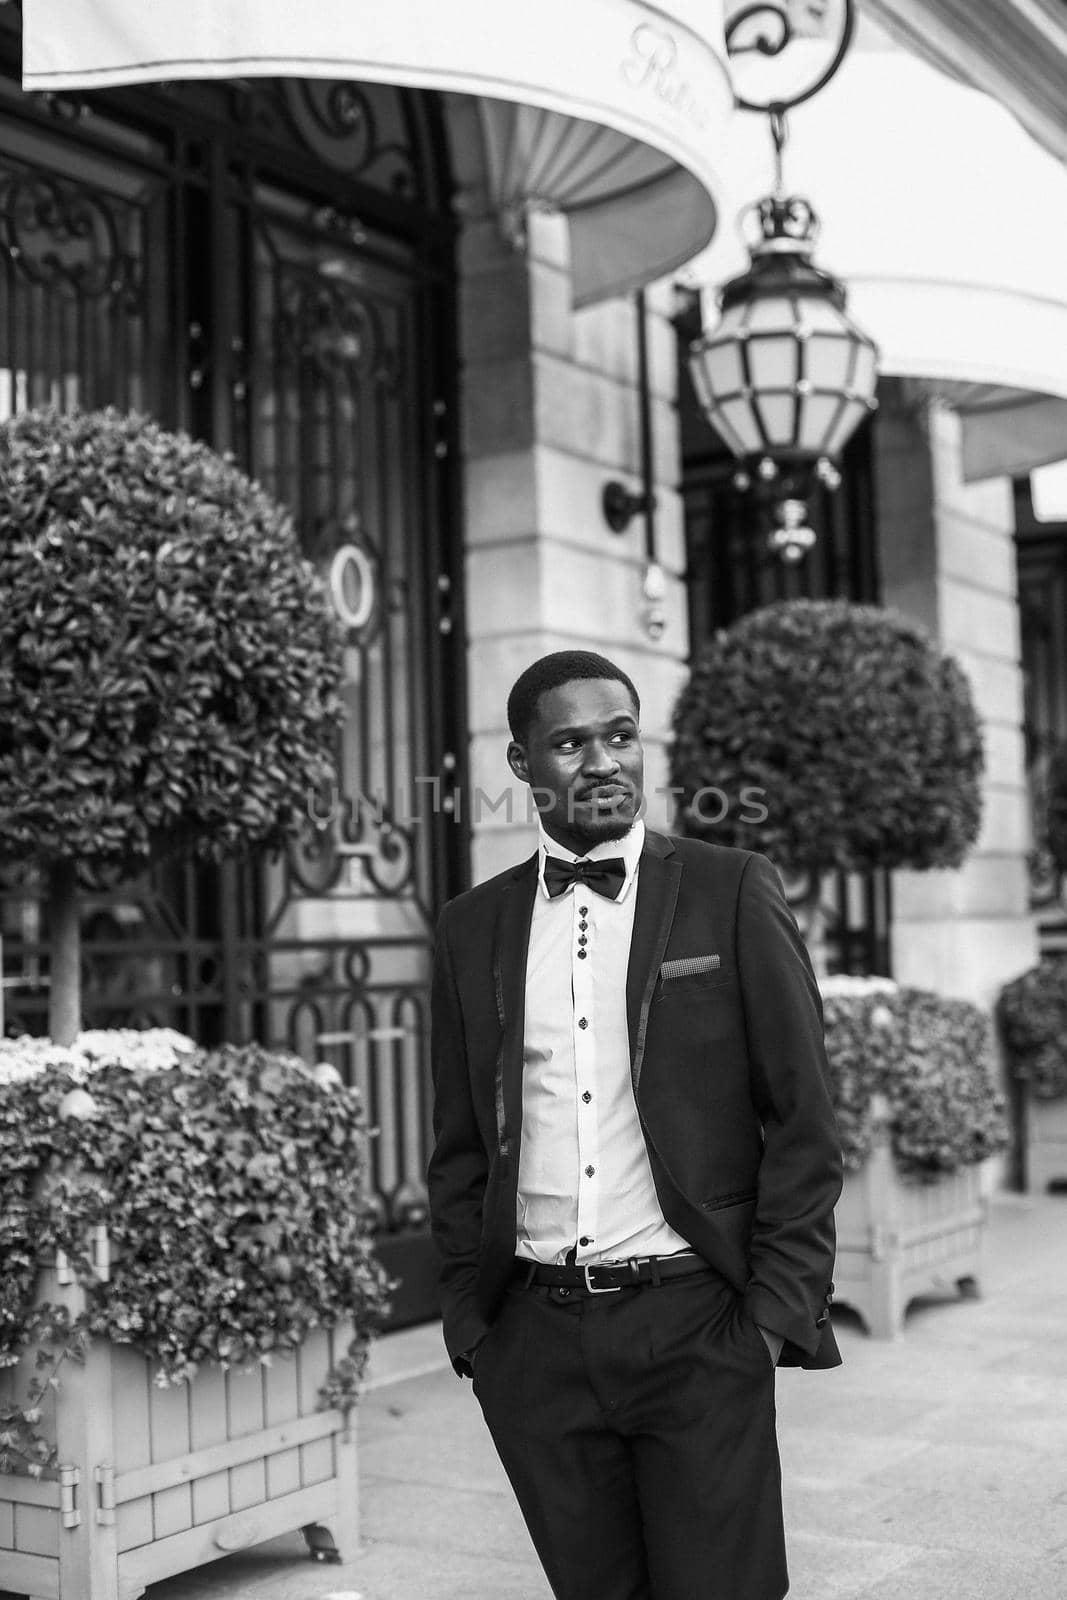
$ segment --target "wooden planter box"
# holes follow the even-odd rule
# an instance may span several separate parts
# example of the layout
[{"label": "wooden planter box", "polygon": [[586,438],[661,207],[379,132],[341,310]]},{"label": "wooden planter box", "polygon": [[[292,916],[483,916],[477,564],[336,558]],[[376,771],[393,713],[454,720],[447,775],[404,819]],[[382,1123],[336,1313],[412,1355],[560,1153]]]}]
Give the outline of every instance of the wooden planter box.
[{"label": "wooden planter box", "polygon": [[1051,1100],[1035,1098],[1030,1092],[1025,1099],[1026,1110],[1025,1117],[1026,1132],[1025,1153],[1027,1190],[1043,1194],[1051,1184],[1067,1188],[1067,1096]]},{"label": "wooden planter box", "polygon": [[[249,1373],[203,1368],[191,1383],[163,1389],[154,1385],[152,1363],[130,1347],[95,1340],[84,1366],[65,1363],[45,1421],[58,1446],[61,1469],[58,1482],[0,1473],[0,1586],[42,1600],[135,1600],[149,1584],[279,1534],[316,1524],[326,1527],[340,1551],[353,1555],[358,1541],[357,1471],[353,1418],[318,1409],[317,1393],[336,1357],[344,1355],[350,1332],[316,1331],[292,1357],[274,1356],[272,1365]],[[80,1293],[74,1285],[64,1288],[62,1266],[43,1275],[44,1298],[71,1303]],[[0,1373],[0,1399],[21,1394],[20,1369]]]},{"label": "wooden planter box", "polygon": [[834,1299],[858,1312],[873,1337],[892,1338],[900,1335],[909,1302],[918,1295],[955,1289],[967,1295],[976,1295],[988,1203],[981,1191],[981,1166],[968,1166],[928,1184],[905,1182],[897,1173],[892,1159],[885,1108],[876,1110],[876,1137],[871,1156],[859,1172],[848,1174],[836,1212],[837,1246]]}]

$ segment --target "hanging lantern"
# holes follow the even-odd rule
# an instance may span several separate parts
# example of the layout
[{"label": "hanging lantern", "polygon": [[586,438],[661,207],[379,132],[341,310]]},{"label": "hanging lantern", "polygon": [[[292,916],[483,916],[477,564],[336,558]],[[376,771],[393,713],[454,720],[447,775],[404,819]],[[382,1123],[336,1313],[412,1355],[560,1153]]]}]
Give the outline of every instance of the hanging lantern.
[{"label": "hanging lantern", "polygon": [[737,488],[760,485],[783,507],[778,525],[801,537],[777,541],[783,554],[799,557],[815,538],[796,515],[796,502],[805,502],[815,479],[834,489],[840,481],[838,464],[843,448],[865,416],[875,407],[878,355],[876,344],[847,316],[844,285],[811,261],[819,224],[812,208],[803,198],[769,196],[754,208],[760,228],[748,271],[727,283],[720,293],[721,319],[714,329],[690,346],[689,365],[698,400],[709,422],[738,459]]},{"label": "hanging lantern", "polygon": [[852,40],[854,0],[829,0],[811,11],[770,1],[736,9],[727,26],[727,46],[735,69],[737,107],[768,115],[775,154],[774,192],[749,209],[756,222],[748,270],[719,291],[720,322],[690,346],[689,365],[696,394],[706,418],[738,460],[734,483],[774,509],[769,545],[786,560],[798,561],[816,540],[807,522],[807,499],[818,481],[831,490],[840,484],[839,460],[846,443],[875,404],[878,358],[876,344],[847,316],[845,286],[811,260],[820,224],[808,200],[784,194],[782,170],[787,111],[818,93],[837,71]]}]

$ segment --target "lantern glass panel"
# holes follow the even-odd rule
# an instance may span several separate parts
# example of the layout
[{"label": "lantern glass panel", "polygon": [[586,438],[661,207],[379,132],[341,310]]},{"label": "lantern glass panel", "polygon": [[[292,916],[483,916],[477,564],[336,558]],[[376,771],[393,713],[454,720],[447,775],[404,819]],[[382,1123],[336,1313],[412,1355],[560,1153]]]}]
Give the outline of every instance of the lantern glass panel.
[{"label": "lantern glass panel", "polygon": [[840,333],[845,325],[842,315],[828,298],[804,298],[800,319],[805,327],[812,333]]},{"label": "lantern glass panel", "polygon": [[799,363],[797,342],[789,333],[774,337],[752,338],[748,345],[749,367],[752,387],[759,393],[777,390],[792,390],[797,380]]},{"label": "lantern glass panel", "polygon": [[851,388],[852,348],[851,340],[846,337],[815,336],[806,341],[805,375],[816,391],[844,393]]},{"label": "lantern glass panel", "polygon": [[852,391],[867,398],[873,398],[877,382],[877,352],[874,346],[865,341],[856,348],[855,363],[851,386]]},{"label": "lantern glass panel", "polygon": [[816,455],[828,453],[827,440],[834,428],[841,406],[841,400],[836,396],[813,394],[804,398],[800,410],[797,444],[802,449]]},{"label": "lantern glass panel", "polygon": [[749,453],[761,450],[764,446],[764,441],[752,407],[747,401],[740,399],[728,401],[721,406],[721,412],[728,426],[738,439],[741,446],[741,453]]},{"label": "lantern glass panel", "polygon": [[796,403],[792,393],[771,393],[761,392],[758,401],[758,408],[769,445],[772,449],[792,446],[794,442],[794,432],[796,420]]},{"label": "lantern glass panel", "polygon": [[730,340],[721,343],[717,342],[705,349],[702,360],[706,382],[712,394],[718,397],[738,393],[746,387],[742,364],[741,351],[737,343]]},{"label": "lantern glass panel", "polygon": [[791,331],[794,327],[796,319],[792,302],[784,295],[770,294],[754,301],[750,306],[746,324],[751,333],[774,333]]}]

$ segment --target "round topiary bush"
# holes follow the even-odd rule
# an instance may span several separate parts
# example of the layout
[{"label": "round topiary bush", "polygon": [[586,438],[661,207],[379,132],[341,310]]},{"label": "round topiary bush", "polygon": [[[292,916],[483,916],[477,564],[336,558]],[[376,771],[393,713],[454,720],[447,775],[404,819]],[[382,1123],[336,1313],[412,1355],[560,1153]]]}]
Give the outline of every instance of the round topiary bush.
[{"label": "round topiary bush", "polygon": [[763,852],[789,872],[958,866],[978,835],[981,817],[982,740],[968,681],[954,661],[939,652],[919,627],[885,609],[841,601],[781,602],[753,612],[713,638],[701,652],[674,711],[671,782],[680,793],[687,832]]},{"label": "round topiary bush", "polygon": [[[0,426],[0,817],[0,854],[6,859],[35,862],[51,872],[55,997],[69,996],[77,950],[71,910],[77,865],[102,865],[126,873],[177,849],[211,860],[257,847],[278,847],[306,815],[308,794],[331,778],[339,718],[340,642],[318,579],[300,553],[288,514],[232,463],[186,435],[166,432],[146,417],[108,412],[63,414],[52,410],[20,414]],[[77,1030],[76,1005],[50,1024],[53,1037],[66,1044]]]},{"label": "round topiary bush", "polygon": [[1067,957],[1045,957],[1036,965],[1003,987],[997,1001],[996,1014],[1013,1077],[1027,1082],[1037,1099],[1055,1099],[1067,1095]]}]

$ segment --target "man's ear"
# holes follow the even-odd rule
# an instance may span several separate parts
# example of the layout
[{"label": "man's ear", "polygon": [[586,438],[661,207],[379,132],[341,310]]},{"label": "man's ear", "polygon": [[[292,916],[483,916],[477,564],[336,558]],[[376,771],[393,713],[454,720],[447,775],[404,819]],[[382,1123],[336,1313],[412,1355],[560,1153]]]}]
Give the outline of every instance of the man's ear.
[{"label": "man's ear", "polygon": [[513,740],[507,746],[506,757],[509,765],[515,776],[525,783],[530,783],[529,769],[525,749],[521,744]]}]

